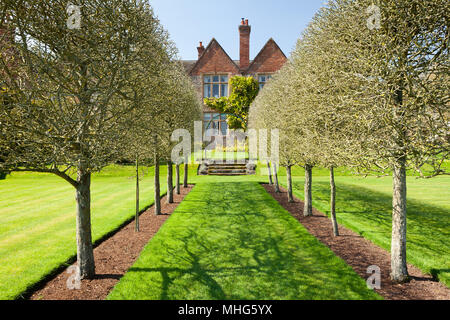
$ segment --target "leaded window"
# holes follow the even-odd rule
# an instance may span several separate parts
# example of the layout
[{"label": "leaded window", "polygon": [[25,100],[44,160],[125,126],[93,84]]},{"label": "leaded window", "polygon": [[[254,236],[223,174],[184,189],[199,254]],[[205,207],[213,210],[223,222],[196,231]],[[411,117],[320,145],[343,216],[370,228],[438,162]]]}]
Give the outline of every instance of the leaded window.
[{"label": "leaded window", "polygon": [[266,82],[270,80],[273,77],[270,75],[258,75],[258,79],[260,91],[265,86]]},{"label": "leaded window", "polygon": [[203,77],[204,93],[204,98],[214,98],[227,97],[228,95],[228,76],[226,75],[207,75]]},{"label": "leaded window", "polygon": [[[227,135],[228,131],[227,116],[226,114],[214,113],[204,113],[203,123],[204,127],[204,132],[208,133],[210,135],[215,135],[219,134],[225,136]],[[210,130],[209,132],[207,131]]]}]

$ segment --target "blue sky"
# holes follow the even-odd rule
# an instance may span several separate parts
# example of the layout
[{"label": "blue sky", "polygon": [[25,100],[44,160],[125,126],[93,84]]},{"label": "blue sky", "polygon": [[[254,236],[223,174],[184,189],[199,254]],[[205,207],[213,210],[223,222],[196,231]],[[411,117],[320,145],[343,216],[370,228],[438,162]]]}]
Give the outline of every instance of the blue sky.
[{"label": "blue sky", "polygon": [[252,27],[250,56],[252,60],[262,48],[269,38],[273,37],[286,55],[290,54],[302,32],[318,9],[323,5],[324,0],[148,0],[163,25],[169,32],[172,39],[177,45],[182,59],[189,60],[197,59],[197,46],[201,40],[206,46],[214,36],[234,60],[239,58],[239,39],[238,26],[243,18],[249,19],[249,23]]}]

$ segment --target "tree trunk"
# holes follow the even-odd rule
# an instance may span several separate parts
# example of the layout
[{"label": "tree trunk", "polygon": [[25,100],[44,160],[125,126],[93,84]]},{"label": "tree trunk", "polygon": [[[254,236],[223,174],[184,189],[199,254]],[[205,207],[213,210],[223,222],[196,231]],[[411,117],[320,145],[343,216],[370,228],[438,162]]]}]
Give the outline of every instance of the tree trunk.
[{"label": "tree trunk", "polygon": [[155,168],[154,185],[155,205],[155,215],[161,215],[161,210],[160,181],[160,170],[159,157],[157,151],[155,151],[155,158],[154,162]]},{"label": "tree trunk", "polygon": [[268,160],[267,165],[268,169],[269,181],[269,185],[273,185],[272,175],[271,170],[270,162]]},{"label": "tree trunk", "polygon": [[293,191],[292,184],[292,179],[291,168],[292,168],[289,164],[287,167],[286,165],[287,178],[288,196],[288,202],[290,203],[294,203]]},{"label": "tree trunk", "polygon": [[[406,255],[407,213],[407,196],[406,173],[406,156],[400,153],[395,162],[393,168],[393,201],[392,224],[391,253],[391,277],[392,281],[400,283],[407,281],[409,277],[407,267]],[[395,93],[395,104],[394,108],[395,124],[400,130],[395,130],[395,139],[398,149],[401,150],[404,148],[404,141],[406,138],[406,133],[403,124],[403,83],[404,79],[400,78],[397,89]],[[399,65],[404,65],[406,60],[406,53],[399,58]]]},{"label": "tree trunk", "polygon": [[174,191],[173,184],[173,163],[170,161],[168,161],[167,174],[167,203],[170,204],[174,203],[173,196]]},{"label": "tree trunk", "polygon": [[184,188],[188,188],[188,172],[189,166],[188,168],[188,163],[186,163],[188,162],[184,163],[184,182],[183,184]]},{"label": "tree trunk", "polygon": [[312,166],[307,164],[306,166],[305,164],[305,175],[304,196],[304,216],[311,216],[313,215],[312,210]]},{"label": "tree trunk", "polygon": [[80,279],[93,279],[95,275],[95,265],[92,241],[91,229],[90,194],[91,174],[84,169],[81,165],[78,169],[78,185],[76,189],[77,214],[76,219],[76,229],[77,251],[77,255],[78,267]]},{"label": "tree trunk", "polygon": [[276,193],[280,193],[279,183],[278,180],[277,166],[276,164],[272,165],[274,166],[274,170],[275,184],[275,191]]},{"label": "tree trunk", "polygon": [[180,195],[181,194],[180,187],[180,166],[178,163],[176,166],[176,194]]},{"label": "tree trunk", "polygon": [[336,199],[336,188],[334,174],[334,169],[332,166],[330,169],[330,187],[331,193],[330,198],[331,216],[333,231],[334,236],[339,236],[339,232],[338,225],[336,217],[336,211],[335,207]]},{"label": "tree trunk", "polygon": [[396,282],[404,282],[408,280],[408,274],[406,257],[407,211],[407,198],[406,171],[406,160],[404,157],[400,159],[394,167],[393,180],[393,202],[392,225],[391,254],[391,279]]},{"label": "tree trunk", "polygon": [[139,162],[137,157],[136,160],[136,204],[135,223],[135,231],[138,232],[140,231],[139,218],[140,208],[139,201],[140,201],[139,197],[140,193],[139,188]]}]

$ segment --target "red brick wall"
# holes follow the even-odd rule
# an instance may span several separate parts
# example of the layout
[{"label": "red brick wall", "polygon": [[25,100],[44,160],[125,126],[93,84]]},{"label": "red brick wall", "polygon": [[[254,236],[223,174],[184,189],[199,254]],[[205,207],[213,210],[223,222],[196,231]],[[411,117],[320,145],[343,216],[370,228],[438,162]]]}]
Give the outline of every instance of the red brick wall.
[{"label": "red brick wall", "polygon": [[240,66],[241,70],[243,70],[247,69],[250,64],[250,39],[251,27],[247,25],[240,25],[239,27],[240,39]]},{"label": "red brick wall", "polygon": [[[217,41],[213,39],[206,49],[201,58],[192,68],[189,73],[197,89],[200,102],[203,98],[203,81],[202,76],[206,74],[226,74],[230,77],[237,75],[243,75],[271,74],[278,71],[286,63],[287,59],[274,40],[270,39],[255,59],[250,65],[250,67],[240,68],[231,59]],[[246,39],[246,34],[241,37],[241,50],[243,45],[245,47],[241,51],[241,64],[244,53],[246,56],[249,52],[249,43]],[[204,112],[213,111],[204,106]],[[242,24],[240,27],[251,27]],[[250,29],[248,29],[248,38],[250,35]]]},{"label": "red brick wall", "polygon": [[288,60],[273,40],[269,40],[269,41],[255,59],[250,68],[246,72],[247,74],[268,73],[274,73],[281,69],[286,62]]},{"label": "red brick wall", "polygon": [[219,73],[226,74],[230,73],[234,75],[239,73],[239,69],[228,56],[217,42],[214,40],[208,47],[202,58],[191,71],[190,74],[192,76],[198,76],[202,74],[212,74]]}]

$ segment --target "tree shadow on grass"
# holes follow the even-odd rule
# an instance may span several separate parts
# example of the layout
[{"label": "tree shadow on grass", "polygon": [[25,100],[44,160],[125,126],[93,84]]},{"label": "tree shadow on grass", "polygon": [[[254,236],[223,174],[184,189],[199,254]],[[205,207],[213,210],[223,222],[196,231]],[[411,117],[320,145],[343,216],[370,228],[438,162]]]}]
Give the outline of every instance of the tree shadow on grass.
[{"label": "tree shadow on grass", "polygon": [[[420,268],[424,272],[432,275],[450,286],[450,273],[448,267],[448,261],[450,257],[450,248],[448,240],[450,236],[450,223],[449,212],[444,208],[427,204],[416,200],[408,199],[407,246],[408,261]],[[339,222],[389,251],[390,248],[391,229],[392,219],[392,196],[362,187],[348,184],[340,183],[337,187],[337,194],[336,209]],[[321,209],[321,211],[330,216],[329,207],[329,183],[318,181],[313,184],[313,197],[314,205]],[[303,186],[298,180],[294,185],[294,189],[302,190]]]},{"label": "tree shadow on grass", "polygon": [[218,184],[198,185],[196,191],[187,201],[182,203],[168,225],[152,241],[137,263],[128,272],[125,278],[133,287],[133,294],[138,298],[147,297],[161,299],[302,299],[330,299],[373,298],[374,296],[355,272],[312,236],[275,201],[256,183],[234,183],[230,184]]},{"label": "tree shadow on grass", "polygon": [[[321,299],[350,298],[344,294],[334,294],[340,285],[350,292],[354,292],[357,297],[363,288],[352,270],[343,268],[341,264],[328,263],[331,257],[330,253],[319,252],[305,260],[299,259],[292,251],[278,245],[283,242],[283,238],[276,236],[272,237],[264,235],[257,237],[249,231],[239,231],[236,235],[240,248],[235,251],[222,249],[222,258],[215,261],[211,254],[219,249],[209,245],[209,241],[200,241],[194,230],[189,230],[190,235],[178,240],[183,240],[183,250],[168,248],[165,252],[164,258],[160,261],[161,267],[133,267],[127,272],[134,273],[143,273],[141,282],[147,284],[143,291],[160,288],[159,299],[164,300],[187,298],[179,295],[180,287],[180,281],[185,283],[184,290],[191,293],[196,299],[236,300],[255,299]],[[153,281],[148,282],[147,278],[151,273],[160,275],[161,283],[157,284]],[[317,264],[330,264],[324,268],[317,268]],[[192,292],[198,289],[198,293]]]},{"label": "tree shadow on grass", "polygon": [[123,276],[124,275],[114,274],[96,274],[94,278],[95,279],[100,279],[98,280],[105,279],[109,279],[120,280]]}]

